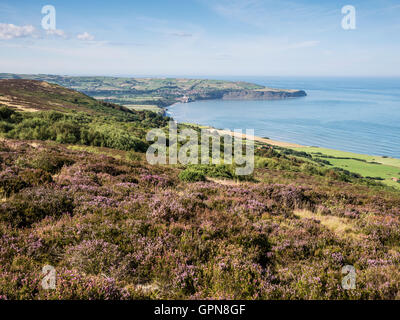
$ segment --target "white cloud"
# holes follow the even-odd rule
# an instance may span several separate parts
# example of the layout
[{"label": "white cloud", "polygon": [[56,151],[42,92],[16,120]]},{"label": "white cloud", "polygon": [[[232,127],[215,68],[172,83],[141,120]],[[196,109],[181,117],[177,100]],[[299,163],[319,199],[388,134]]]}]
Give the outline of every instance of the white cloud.
[{"label": "white cloud", "polygon": [[15,38],[28,37],[33,35],[35,31],[35,28],[31,25],[21,26],[17,26],[13,24],[0,23],[0,39],[3,40],[9,40]]},{"label": "white cloud", "polygon": [[94,40],[94,36],[88,33],[89,32],[85,32],[81,34],[79,34],[77,35],[77,39],[81,40],[82,41],[92,41]]},{"label": "white cloud", "polygon": [[57,29],[55,30],[48,30],[47,29],[46,34],[52,36],[56,36],[64,38],[66,38],[66,33],[62,30]]}]

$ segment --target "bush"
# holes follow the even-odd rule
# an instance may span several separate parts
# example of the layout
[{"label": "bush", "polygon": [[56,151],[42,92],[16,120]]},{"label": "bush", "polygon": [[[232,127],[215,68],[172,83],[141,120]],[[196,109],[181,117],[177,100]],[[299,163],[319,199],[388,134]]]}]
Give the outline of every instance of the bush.
[{"label": "bush", "polygon": [[94,123],[87,129],[83,129],[81,135],[81,143],[87,145],[112,148],[116,149],[129,151],[132,150],[138,152],[144,152],[147,150],[148,144],[136,137],[132,134],[123,129],[119,128],[114,125],[99,125],[98,123]]},{"label": "bush", "polygon": [[203,165],[192,165],[188,166],[188,169],[199,172],[206,176],[217,178],[222,178],[231,179],[235,177],[234,170],[234,168],[231,164],[231,166],[223,164],[221,165],[205,165],[201,164]]},{"label": "bush", "polygon": [[36,169],[40,169],[42,170],[53,174],[57,172],[65,165],[70,165],[74,162],[70,160],[63,157],[46,152],[41,152],[34,157],[30,163],[30,166]]},{"label": "bush", "polygon": [[26,169],[20,173],[21,178],[30,186],[39,186],[43,184],[50,183],[53,181],[52,176],[49,172],[44,171],[41,169]]},{"label": "bush", "polygon": [[204,174],[200,171],[192,169],[186,169],[179,174],[179,179],[186,182],[192,182],[205,181],[206,179]]},{"label": "bush", "polygon": [[0,109],[0,120],[6,120],[10,121],[11,117],[16,115],[16,111],[12,109],[5,106],[1,106]]},{"label": "bush", "polygon": [[14,193],[15,193],[28,186],[28,185],[21,177],[18,173],[18,170],[14,170],[11,168],[7,168],[7,169],[1,172],[0,173],[0,189],[3,194],[7,197]]},{"label": "bush", "polygon": [[127,159],[133,161],[140,161],[141,159],[140,155],[137,152],[133,151],[129,151],[126,156]]}]

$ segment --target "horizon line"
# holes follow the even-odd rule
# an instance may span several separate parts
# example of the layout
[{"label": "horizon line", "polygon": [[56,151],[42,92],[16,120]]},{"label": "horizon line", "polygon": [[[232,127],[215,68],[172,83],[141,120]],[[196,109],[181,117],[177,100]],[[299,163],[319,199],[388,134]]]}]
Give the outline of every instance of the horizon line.
[{"label": "horizon line", "polygon": [[129,74],[85,74],[73,73],[69,74],[63,73],[26,73],[4,72],[0,72],[0,75],[8,74],[17,75],[41,75],[56,76],[79,77],[101,77],[134,78],[184,78],[188,79],[193,78],[202,78],[207,77],[218,78],[228,77],[232,78],[236,77],[241,78],[269,78],[267,77],[276,78],[343,78],[355,78],[360,79],[383,78],[400,78],[400,75],[250,75],[232,75],[222,74],[218,75],[212,74],[147,74],[139,74],[133,75]]}]

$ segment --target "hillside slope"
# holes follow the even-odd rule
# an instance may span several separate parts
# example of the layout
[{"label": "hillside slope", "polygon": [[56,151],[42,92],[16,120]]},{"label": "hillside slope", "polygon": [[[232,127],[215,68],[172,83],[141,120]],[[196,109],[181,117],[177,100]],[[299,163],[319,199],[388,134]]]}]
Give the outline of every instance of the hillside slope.
[{"label": "hillside slope", "polygon": [[[239,182],[222,183],[218,181],[184,182],[179,179],[181,169],[148,165],[142,155],[128,161],[126,153],[114,150],[70,148],[52,143],[7,140],[0,143],[0,188],[5,197],[0,204],[0,299],[255,299],[399,299],[400,289],[399,246],[400,242],[399,195],[395,193],[374,190],[329,178],[322,179],[303,172],[293,172],[287,158],[278,161],[287,169],[270,166],[256,171],[257,182]],[[51,264],[57,270],[57,285],[55,290],[43,290],[40,285],[42,266]],[[357,290],[341,289],[342,267],[349,264],[357,269]]]},{"label": "hillside slope", "polygon": [[[148,112],[134,112],[118,117],[97,113],[96,108],[77,113],[66,107],[60,113],[54,110],[54,102],[68,105],[72,97],[84,98],[79,94],[71,96],[72,91],[35,82],[19,82],[6,88],[29,107],[45,105],[41,112],[24,112],[0,106],[0,299],[322,299],[400,299],[400,192],[346,171],[329,168],[306,153],[257,144],[254,176],[238,178],[231,165],[149,165],[144,154],[147,149],[144,138],[148,129],[158,127],[165,129],[167,118]],[[43,265],[52,265],[57,272],[56,289],[44,290],[41,285]],[[341,287],[344,265],[353,265],[357,273],[357,287],[353,290],[345,290]],[[72,104],[72,109],[80,108],[80,104]]]},{"label": "hillside slope", "polygon": [[65,88],[59,85],[50,83],[44,81],[17,79],[0,79],[0,105],[4,105],[22,111],[40,111],[51,110],[63,112],[85,112],[91,114],[97,113],[108,114],[118,112],[132,113],[129,109],[116,105],[97,101],[97,100],[77,91]]}]

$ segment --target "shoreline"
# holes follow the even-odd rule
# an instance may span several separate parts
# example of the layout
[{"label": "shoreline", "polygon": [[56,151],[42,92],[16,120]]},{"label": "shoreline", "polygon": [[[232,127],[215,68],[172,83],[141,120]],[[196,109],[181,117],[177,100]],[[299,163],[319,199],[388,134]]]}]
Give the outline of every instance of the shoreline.
[{"label": "shoreline", "polygon": [[[361,156],[364,157],[369,157],[400,160],[400,157],[387,156],[368,154],[358,153],[351,151],[347,151],[326,147],[303,145],[292,142],[275,140],[254,135],[253,137],[255,141],[269,144],[273,146],[283,147],[288,148],[306,148],[315,149],[328,150],[345,153],[351,155]],[[215,130],[220,133],[224,134],[228,133],[230,134],[234,132],[216,128],[208,125],[203,125],[195,123],[188,123],[182,122],[180,123],[184,124],[200,127],[207,129]],[[161,108],[164,110],[164,114],[172,119],[176,121],[172,116],[167,114],[168,108],[175,106],[175,105],[183,103],[178,101],[168,106]],[[251,138],[251,136],[246,137],[246,134],[242,133],[241,136],[243,138]],[[234,136],[241,137],[237,133],[232,135]],[[221,100],[219,99],[209,99],[212,100]],[[189,103],[196,101],[186,102]],[[384,164],[384,162],[381,163]]]},{"label": "shoreline", "polygon": [[264,138],[257,136],[250,135],[243,133],[239,133],[231,131],[218,129],[210,127],[211,130],[215,130],[220,134],[229,134],[235,137],[244,138],[249,140],[253,140],[259,142],[266,143],[270,145],[288,148],[299,148],[306,147],[308,146],[301,145],[294,143],[280,141]]},{"label": "shoreline", "polygon": [[215,131],[221,135],[228,134],[245,139],[253,139],[258,142],[264,143],[273,146],[286,148],[301,152],[305,152],[312,155],[315,158],[326,160],[329,162],[331,167],[335,167],[353,172],[359,174],[364,177],[369,177],[375,180],[381,181],[385,185],[392,187],[396,189],[400,189],[400,184],[396,181],[400,181],[400,160],[399,158],[352,153],[352,152],[314,146],[306,146],[294,143],[273,140],[251,135],[225,130],[203,125],[181,122],[180,124],[192,126],[212,131]]}]

